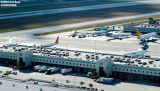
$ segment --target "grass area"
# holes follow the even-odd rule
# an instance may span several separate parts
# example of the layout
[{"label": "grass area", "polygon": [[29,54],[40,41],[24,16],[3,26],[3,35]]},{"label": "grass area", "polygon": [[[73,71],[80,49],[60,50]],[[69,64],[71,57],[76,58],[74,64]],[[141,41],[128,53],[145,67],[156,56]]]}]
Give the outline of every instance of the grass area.
[{"label": "grass area", "polygon": [[51,4],[41,5],[30,6],[20,7],[5,8],[0,8],[0,14],[14,13],[21,12],[27,12],[32,11],[43,10],[54,9],[61,8],[76,7],[81,6],[96,5],[100,4],[115,3],[121,2],[136,1],[141,1],[139,0],[92,0],[88,1],[80,2],[64,3]]},{"label": "grass area", "polygon": [[[120,24],[131,23],[133,22],[134,24],[134,22],[146,20],[146,22],[149,18],[150,17],[146,17],[142,18],[134,19],[122,21],[108,23],[98,24],[98,27],[99,26],[103,26],[112,25]],[[41,33],[34,34],[34,36],[43,36],[53,34],[59,33],[72,31],[72,30],[76,28],[69,28],[71,29],[66,29],[54,31]],[[79,30],[84,29],[93,28],[95,26],[97,26],[97,25],[92,25],[90,26],[78,27],[75,29]],[[160,16],[152,16],[152,18],[159,18]]]}]

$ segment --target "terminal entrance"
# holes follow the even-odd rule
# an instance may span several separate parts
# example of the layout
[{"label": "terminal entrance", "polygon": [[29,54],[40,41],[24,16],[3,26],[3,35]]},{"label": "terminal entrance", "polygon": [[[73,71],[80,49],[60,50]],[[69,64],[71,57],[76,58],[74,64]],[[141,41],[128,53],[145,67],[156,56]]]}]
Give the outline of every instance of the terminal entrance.
[{"label": "terminal entrance", "polygon": [[99,76],[102,77],[106,77],[106,73],[104,72],[103,67],[100,67],[99,70]]},{"label": "terminal entrance", "polygon": [[21,69],[25,68],[25,62],[23,62],[23,58],[20,58],[19,60],[19,64],[20,68],[23,68]]}]

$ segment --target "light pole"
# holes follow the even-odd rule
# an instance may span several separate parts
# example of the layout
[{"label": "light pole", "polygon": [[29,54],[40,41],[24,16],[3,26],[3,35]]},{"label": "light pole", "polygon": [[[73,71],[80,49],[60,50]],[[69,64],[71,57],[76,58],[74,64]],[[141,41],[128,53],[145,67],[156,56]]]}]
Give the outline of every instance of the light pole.
[{"label": "light pole", "polygon": [[[126,51],[126,43],[124,41],[124,49],[122,50]],[[121,41],[123,44],[122,40]]]},{"label": "light pole", "polygon": [[16,34],[16,44],[17,42],[17,32]]},{"label": "light pole", "polygon": [[157,43],[156,45],[156,60],[157,58]]},{"label": "light pole", "polygon": [[74,88],[76,86],[75,79],[75,73],[74,76]]},{"label": "light pole", "polygon": [[96,52],[96,39],[95,41],[95,54]]},{"label": "light pole", "polygon": [[67,45],[66,46],[68,51],[68,37],[67,39],[67,44],[66,42]]}]

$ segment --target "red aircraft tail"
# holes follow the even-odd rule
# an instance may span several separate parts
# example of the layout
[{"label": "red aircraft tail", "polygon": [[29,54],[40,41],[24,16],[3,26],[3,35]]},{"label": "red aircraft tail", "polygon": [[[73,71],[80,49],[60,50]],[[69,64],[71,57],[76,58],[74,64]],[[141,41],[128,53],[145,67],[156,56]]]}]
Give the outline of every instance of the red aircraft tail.
[{"label": "red aircraft tail", "polygon": [[57,44],[58,44],[59,38],[59,36],[58,36],[55,42]]}]

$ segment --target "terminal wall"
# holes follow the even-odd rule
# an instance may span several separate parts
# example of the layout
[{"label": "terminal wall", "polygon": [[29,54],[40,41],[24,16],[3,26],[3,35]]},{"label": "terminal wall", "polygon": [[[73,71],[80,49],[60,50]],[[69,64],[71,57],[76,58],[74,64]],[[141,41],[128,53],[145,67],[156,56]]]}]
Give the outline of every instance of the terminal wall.
[{"label": "terminal wall", "polygon": [[10,65],[17,66],[17,54],[13,52],[4,51],[0,51],[0,62],[1,64]]},{"label": "terminal wall", "polygon": [[69,66],[77,67],[88,68],[95,69],[96,67],[96,62],[92,61],[78,60],[74,59],[70,59],[60,58],[52,57],[38,56],[33,56],[32,61],[33,59],[33,62],[45,63],[50,64],[60,65]]},{"label": "terminal wall", "polygon": [[156,76],[160,76],[160,69],[158,68],[152,68],[146,67],[134,66],[128,65],[114,64],[113,67],[113,71],[123,72],[130,73],[138,74],[147,75]]},{"label": "terminal wall", "polygon": [[113,67],[113,77],[115,78],[119,78],[125,80],[146,80],[159,82],[160,80],[160,69],[156,68],[140,67],[136,66],[124,65],[118,64],[114,64]]}]

